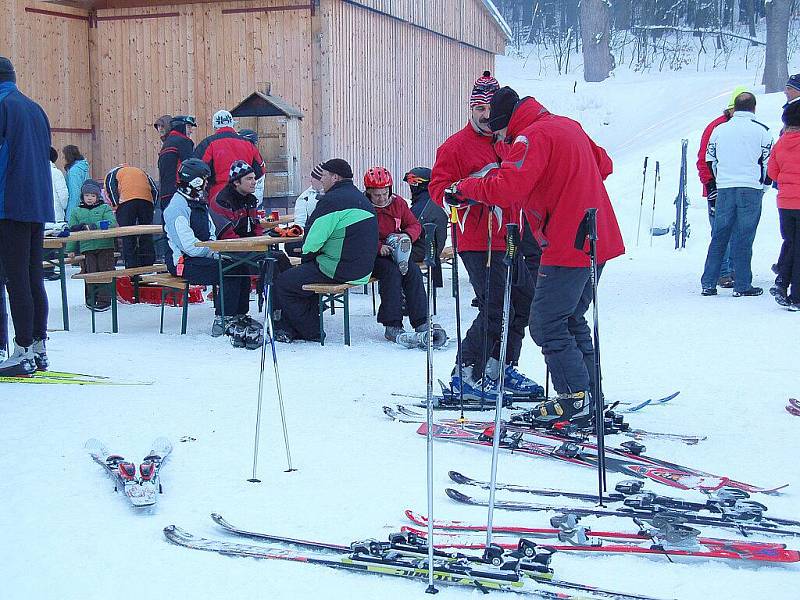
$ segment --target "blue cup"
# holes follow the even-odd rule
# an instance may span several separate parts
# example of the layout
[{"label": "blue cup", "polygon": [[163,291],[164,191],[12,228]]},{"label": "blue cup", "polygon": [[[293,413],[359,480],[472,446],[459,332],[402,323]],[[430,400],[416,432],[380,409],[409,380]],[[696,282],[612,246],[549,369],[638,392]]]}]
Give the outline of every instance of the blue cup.
[{"label": "blue cup", "polygon": [[105,230],[109,229],[110,223],[108,220],[101,220],[99,223],[99,227],[101,230]]}]

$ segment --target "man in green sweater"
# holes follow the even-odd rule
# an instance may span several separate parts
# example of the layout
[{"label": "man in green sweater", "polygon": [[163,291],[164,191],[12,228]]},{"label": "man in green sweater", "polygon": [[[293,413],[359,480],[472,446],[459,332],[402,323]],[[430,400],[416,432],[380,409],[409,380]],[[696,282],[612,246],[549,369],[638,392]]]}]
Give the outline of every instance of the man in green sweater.
[{"label": "man in green sweater", "polygon": [[301,339],[320,342],[320,328],[316,294],[302,289],[303,285],[314,283],[345,283],[360,285],[369,282],[378,246],[378,227],[374,209],[366,197],[353,184],[351,166],[342,159],[331,159],[322,164],[321,182],[325,192],[306,224],[305,239],[302,250],[302,264],[280,274],[275,283],[274,292],[275,315],[281,317],[275,321],[275,340],[285,342]]}]

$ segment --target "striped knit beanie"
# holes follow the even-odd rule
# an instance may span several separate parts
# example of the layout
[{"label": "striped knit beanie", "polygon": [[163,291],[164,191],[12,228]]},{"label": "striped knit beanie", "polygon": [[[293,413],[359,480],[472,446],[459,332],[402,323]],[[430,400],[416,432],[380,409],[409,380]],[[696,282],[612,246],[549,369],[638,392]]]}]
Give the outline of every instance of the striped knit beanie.
[{"label": "striped knit beanie", "polygon": [[312,169],[311,173],[311,177],[317,180],[321,180],[323,169],[322,167],[323,163],[319,163]]},{"label": "striped knit beanie", "polygon": [[489,104],[494,93],[500,87],[498,82],[491,74],[489,70],[483,72],[482,76],[477,79],[474,83],[470,99],[470,109],[476,106]]}]

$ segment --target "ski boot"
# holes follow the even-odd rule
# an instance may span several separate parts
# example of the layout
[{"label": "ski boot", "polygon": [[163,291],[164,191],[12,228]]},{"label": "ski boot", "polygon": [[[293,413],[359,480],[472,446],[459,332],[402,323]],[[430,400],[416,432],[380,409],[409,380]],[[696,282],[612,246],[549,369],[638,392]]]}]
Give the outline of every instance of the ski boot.
[{"label": "ski boot", "polygon": [[0,365],[0,376],[24,376],[33,375],[36,370],[35,356],[33,346],[23,347],[15,344],[15,351],[4,361]]},{"label": "ski boot", "polygon": [[264,342],[265,336],[263,326],[261,327],[251,324],[246,327],[245,338],[245,347],[250,350],[254,350],[260,348]]},{"label": "ski boot", "polygon": [[484,383],[483,378],[475,379],[473,375],[474,366],[470,365],[465,365],[461,368],[463,376],[463,382],[459,377],[459,370],[458,366],[455,367],[451,377],[451,387],[454,397],[458,397],[463,393],[464,401],[493,403],[497,401],[498,387],[497,381],[486,376]]},{"label": "ski boot", "polygon": [[120,479],[125,482],[131,481],[131,482],[136,480],[136,467],[134,463],[126,461],[122,461],[117,463],[117,472]]},{"label": "ski boot", "polygon": [[401,274],[404,275],[408,272],[408,267],[412,246],[411,238],[406,233],[395,233],[388,235],[384,243],[392,249],[392,258],[397,265]]},{"label": "ski boot", "polygon": [[49,361],[46,352],[46,346],[45,344],[46,338],[39,340],[34,339],[33,347],[34,357],[37,370],[44,371],[49,367]]},{"label": "ski boot", "polygon": [[[415,328],[414,332],[402,332],[396,339],[397,343],[409,348],[417,348],[426,349],[428,344],[428,324],[424,323]],[[432,347],[436,349],[440,348],[447,344],[448,337],[444,329],[438,324],[434,323],[432,327],[433,336],[432,341]]]},{"label": "ski boot", "polygon": [[231,336],[233,325],[238,318],[232,316],[228,317],[224,317],[217,315],[214,319],[211,331],[211,336],[216,338],[222,336],[223,334]]},{"label": "ski boot", "polygon": [[512,364],[508,364],[505,368],[504,381],[504,390],[508,391],[515,394],[523,394],[535,397],[544,397],[544,391],[543,387],[517,370],[516,365]]},{"label": "ski boot", "polygon": [[397,343],[403,345],[407,344],[400,342],[400,337],[407,334],[402,326],[385,326],[384,336],[386,340]]},{"label": "ski boot", "polygon": [[543,401],[528,412],[531,422],[548,425],[558,421],[568,420],[573,422],[588,421],[591,416],[590,408],[591,404],[588,392],[578,392],[576,393],[563,393],[554,398]]},{"label": "ski boot", "polygon": [[232,325],[230,335],[232,346],[236,348],[245,348],[247,344],[247,340],[248,330],[251,329],[248,323],[246,316],[238,316]]}]

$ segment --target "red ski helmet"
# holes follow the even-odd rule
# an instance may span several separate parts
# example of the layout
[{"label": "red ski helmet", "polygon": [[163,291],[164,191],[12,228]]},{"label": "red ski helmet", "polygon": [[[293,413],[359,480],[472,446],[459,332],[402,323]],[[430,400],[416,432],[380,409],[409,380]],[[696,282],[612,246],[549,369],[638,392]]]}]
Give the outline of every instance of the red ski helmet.
[{"label": "red ski helmet", "polygon": [[393,182],[391,174],[385,167],[378,166],[368,168],[364,176],[364,184],[365,188],[390,188],[393,186]]}]

